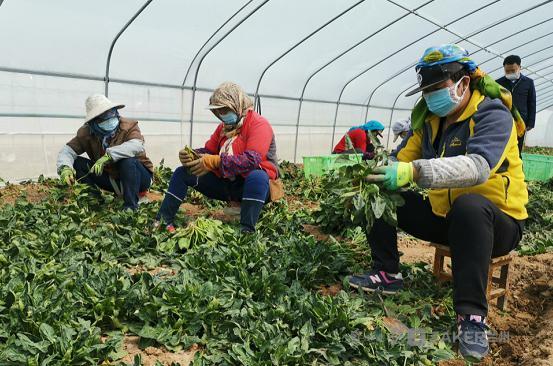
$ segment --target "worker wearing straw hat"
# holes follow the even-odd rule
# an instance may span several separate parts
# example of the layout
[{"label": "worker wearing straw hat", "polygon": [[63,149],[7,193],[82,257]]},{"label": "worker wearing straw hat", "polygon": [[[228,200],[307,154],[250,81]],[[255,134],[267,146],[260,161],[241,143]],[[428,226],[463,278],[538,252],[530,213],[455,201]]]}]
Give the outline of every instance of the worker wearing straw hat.
[{"label": "worker wearing straw hat", "polygon": [[203,148],[195,150],[199,158],[191,156],[184,150],[179,151],[179,159],[183,165],[175,170],[157,216],[156,227],[163,221],[168,231],[174,231],[174,220],[180,204],[185,200],[189,186],[210,198],[225,201],[240,201],[240,223],[242,232],[253,232],[262,209],[265,203],[281,198],[283,190],[279,180],[275,138],[272,128],[268,121],[253,110],[253,103],[240,86],[229,81],[220,85],[212,94],[208,108],[221,122]]},{"label": "worker wearing straw hat", "polygon": [[[489,351],[485,319],[488,309],[486,290],[490,258],[504,255],[516,248],[521,238],[527,213],[525,206],[528,196],[517,145],[517,135],[524,131],[524,125],[516,109],[512,108],[511,94],[480,70],[464,49],[454,44],[428,48],[416,66],[419,86],[407,95],[422,92],[422,97],[411,112],[411,130],[393,155],[399,161],[377,169],[367,180],[383,184],[384,188],[394,190],[415,181],[421,188],[428,188],[428,199],[413,191],[400,192],[406,204],[397,209],[398,227],[417,238],[449,246],[452,257],[454,308],[457,314],[459,349],[462,355],[470,361],[481,360]],[[403,280],[399,271],[399,254],[397,244],[397,230],[382,220],[377,220],[367,235],[374,267],[367,273],[349,278],[350,285],[369,291],[381,290],[386,293],[395,293],[403,288]]]},{"label": "worker wearing straw hat", "polygon": [[[153,164],[145,154],[144,139],[138,126],[138,122],[120,116],[118,111],[125,106],[112,102],[103,95],[98,94],[88,97],[85,104],[86,108],[86,116],[84,125],[78,129],[76,136],[63,146],[58,156],[57,167],[61,180],[69,185],[77,181],[95,186],[115,193],[124,198],[124,209],[135,210],[138,206],[139,192],[144,192],[150,187],[153,171]],[[88,154],[88,159],[79,155],[84,153]]]}]

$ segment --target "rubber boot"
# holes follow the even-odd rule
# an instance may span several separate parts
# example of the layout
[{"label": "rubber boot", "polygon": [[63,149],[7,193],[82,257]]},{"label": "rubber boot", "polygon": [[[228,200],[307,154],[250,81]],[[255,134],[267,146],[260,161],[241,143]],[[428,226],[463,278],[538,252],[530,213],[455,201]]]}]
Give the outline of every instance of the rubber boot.
[{"label": "rubber boot", "polygon": [[163,201],[161,205],[158,213],[155,220],[162,221],[167,225],[172,225],[177,212],[182,202],[182,201],[177,198],[171,194],[166,193]]},{"label": "rubber boot", "polygon": [[255,227],[259,217],[261,211],[264,205],[264,203],[258,201],[250,200],[242,200],[241,205],[241,210],[240,214],[241,216],[240,220],[241,232],[255,232]]}]

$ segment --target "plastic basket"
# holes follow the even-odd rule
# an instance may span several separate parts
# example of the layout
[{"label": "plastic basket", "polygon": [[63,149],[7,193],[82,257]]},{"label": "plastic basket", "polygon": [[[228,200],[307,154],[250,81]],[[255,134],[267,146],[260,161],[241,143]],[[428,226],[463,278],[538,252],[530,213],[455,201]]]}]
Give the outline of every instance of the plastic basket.
[{"label": "plastic basket", "polygon": [[526,180],[534,180],[545,181],[553,177],[553,156],[540,155],[536,154],[527,154],[523,153],[522,156],[523,164],[523,168]]},{"label": "plastic basket", "polygon": [[332,155],[303,157],[304,171],[305,176],[323,176],[326,172],[331,171],[343,166],[352,165],[362,160],[363,154],[334,154]]}]

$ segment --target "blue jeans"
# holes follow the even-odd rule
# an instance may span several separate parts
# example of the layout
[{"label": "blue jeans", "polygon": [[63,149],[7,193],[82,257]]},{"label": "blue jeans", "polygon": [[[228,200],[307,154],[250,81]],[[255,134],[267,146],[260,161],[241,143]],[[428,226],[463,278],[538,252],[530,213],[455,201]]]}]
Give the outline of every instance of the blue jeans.
[{"label": "blue jeans", "polygon": [[227,179],[219,177],[213,173],[209,173],[203,176],[198,177],[189,173],[187,169],[181,166],[176,169],[172,176],[169,186],[157,217],[168,224],[172,224],[181,203],[186,197],[188,188],[191,187],[209,198],[224,201],[232,201],[241,202],[241,225],[252,231],[255,226],[261,210],[264,204],[269,201],[269,178],[266,172],[262,170],[255,170],[249,173],[246,178],[239,176],[234,180]]},{"label": "blue jeans", "polygon": [[[142,163],[137,158],[127,158],[117,161],[115,164],[119,172],[119,179],[114,179],[114,181],[122,192],[124,201],[124,209],[129,208],[135,210],[138,206],[138,193],[148,190],[151,184],[152,177],[152,173],[146,169]],[[94,163],[89,159],[78,156],[73,165],[76,172],[76,177],[83,183],[96,186],[100,188],[111,192],[115,192],[109,174],[104,171],[102,175],[98,176],[92,173],[89,174],[90,170]]]}]

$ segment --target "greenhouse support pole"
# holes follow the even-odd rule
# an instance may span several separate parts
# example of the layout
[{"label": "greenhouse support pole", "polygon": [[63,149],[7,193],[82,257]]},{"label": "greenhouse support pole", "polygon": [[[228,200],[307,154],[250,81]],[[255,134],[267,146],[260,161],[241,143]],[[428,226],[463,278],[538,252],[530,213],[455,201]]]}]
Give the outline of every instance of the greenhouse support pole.
[{"label": "greenhouse support pole", "polygon": [[553,94],[552,96],[548,96],[548,97],[542,100],[537,104],[540,105],[546,104],[552,101],[553,101]]},{"label": "greenhouse support pole", "polygon": [[543,98],[551,96],[553,96],[553,89],[549,89],[551,90],[547,90],[546,92],[540,91],[539,97]]},{"label": "greenhouse support pole", "polygon": [[254,1],[253,0],[249,0],[241,7],[230,17],[218,27],[204,43],[196,53],[189,65],[182,83],[183,88],[184,87],[188,76],[194,63],[201,52],[205,47],[224,26],[225,26],[237,15],[245,8],[250,4]]},{"label": "greenhouse support pole", "polygon": [[[275,64],[295,49],[313,36],[344,15],[358,6],[366,0],[360,0],[329,20],[296,43],[291,47],[271,62],[266,67],[262,72],[257,82],[256,89],[254,95],[254,105],[257,105],[258,103],[260,85],[264,76],[269,69]],[[260,112],[260,110],[257,111]]]},{"label": "greenhouse support pole", "polygon": [[153,0],[147,0],[142,6],[124,26],[118,33],[111,43],[108,54],[106,63],[106,67],[104,80],[105,84],[105,95],[107,98],[108,94],[109,84],[109,80],[110,64],[113,51],[116,43],[120,37],[126,30],[142,12]]},{"label": "greenhouse support pole", "polygon": [[539,109],[538,112],[540,112],[549,108],[553,107],[553,103],[552,103],[547,106]]},{"label": "greenhouse support pole", "polygon": [[[456,43],[464,40],[468,40],[468,38],[490,29],[505,22],[509,21],[517,17],[546,4],[552,1],[550,0],[533,6],[518,12],[508,17],[502,19],[473,32],[463,38],[446,28],[446,27],[452,24],[452,22],[445,26],[440,26],[439,24],[433,23],[441,28],[438,29],[443,29],[457,36],[459,39],[453,42]],[[413,63],[412,65],[396,73],[384,81],[380,84],[374,89],[372,91],[368,99],[367,106],[367,114],[368,112],[368,108],[376,91],[377,90],[384,85],[417,64]],[[474,54],[484,50],[488,51],[487,46],[478,46],[477,44],[478,50],[472,54]],[[520,32],[520,31],[513,33],[511,36],[503,38],[505,39],[509,38]],[[527,27],[526,30],[535,27],[534,26]],[[542,24],[552,19],[550,19],[543,21]],[[421,18],[426,20],[427,19],[417,14]],[[462,19],[458,18],[457,20]],[[470,14],[474,12],[468,13]]]},{"label": "greenhouse support pole", "polygon": [[539,89],[536,89],[536,93],[543,93],[545,91],[550,91],[553,86],[553,82],[552,84],[550,84],[538,90]]},{"label": "greenhouse support pole", "polygon": [[[404,49],[409,47],[434,34],[443,29],[444,30],[449,26],[461,20],[470,15],[486,8],[498,2],[500,0],[497,0],[484,5],[477,9],[459,16],[443,26],[439,25],[436,29],[426,34],[396,50],[369,67],[366,71],[367,72],[377,66]],[[369,97],[366,106],[364,120],[363,122],[368,120],[368,114],[371,100],[375,90],[374,89]],[[414,63],[404,69],[403,73],[416,65],[415,63]],[[399,6],[393,2],[390,3]],[[381,85],[377,86],[378,89]],[[407,9],[402,7],[400,8]]]},{"label": "greenhouse support pole", "polygon": [[[303,86],[301,94],[299,100],[299,104],[297,116],[296,127],[295,141],[294,156],[294,163],[297,158],[297,150],[299,131],[300,119],[302,107],[307,86],[312,79],[319,73],[334,62],[371,38],[388,28],[402,19],[411,14],[411,12],[407,12],[385,25],[353,45],[344,51],[339,54],[322,66],[320,67],[309,76]],[[430,0],[415,9],[417,10],[434,1],[435,0]]]},{"label": "greenhouse support pole", "polygon": [[206,51],[202,56],[199,61],[195,71],[194,80],[192,88],[191,107],[190,119],[189,140],[189,144],[192,145],[193,124],[194,120],[195,98],[196,94],[198,77],[201,66],[203,62],[207,55],[229,35],[245,21],[251,16],[255,13],[266,4],[270,0],[265,0],[258,5],[236,24],[229,30]]},{"label": "greenhouse support pole", "polygon": [[535,70],[535,72],[542,72],[542,71],[550,68],[553,67],[553,64],[549,65],[540,69]]},{"label": "greenhouse support pole", "polygon": [[410,87],[401,92],[397,95],[394,101],[390,115],[388,127],[387,139],[386,146],[387,151],[389,148],[391,132],[391,127],[393,120],[393,116],[395,108],[400,96],[407,91]]}]

